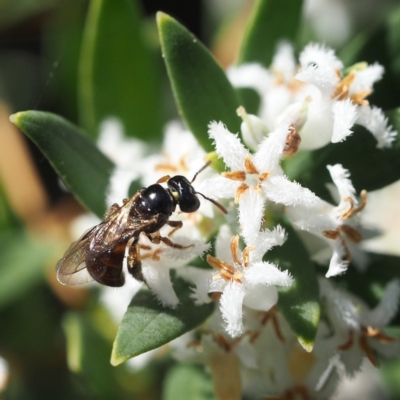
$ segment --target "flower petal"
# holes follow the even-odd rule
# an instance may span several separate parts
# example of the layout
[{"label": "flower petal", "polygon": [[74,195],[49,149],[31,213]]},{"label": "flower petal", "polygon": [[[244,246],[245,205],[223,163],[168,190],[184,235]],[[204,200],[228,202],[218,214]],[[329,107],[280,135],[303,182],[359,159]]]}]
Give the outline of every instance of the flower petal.
[{"label": "flower petal", "polygon": [[249,63],[238,66],[232,66],[228,68],[227,72],[227,76],[233,86],[238,88],[245,87],[251,88],[258,92],[261,97],[267,92],[272,84],[274,78],[272,74],[265,68],[261,64],[253,63]]},{"label": "flower petal", "polygon": [[363,323],[368,326],[379,327],[383,327],[389,324],[390,321],[395,317],[397,313],[399,308],[400,296],[400,280],[394,279],[387,284],[385,288],[383,295],[378,305],[372,310],[365,315],[363,319]]},{"label": "flower petal", "polygon": [[350,96],[358,92],[369,90],[372,90],[374,83],[382,79],[384,72],[384,67],[378,63],[375,63],[361,70],[355,70],[355,77],[352,83],[349,88],[349,94]]},{"label": "flower petal", "polygon": [[262,183],[263,192],[269,200],[273,201],[276,203],[288,206],[297,206],[301,205],[309,207],[312,207],[319,204],[319,198],[312,192],[308,189],[301,186],[299,183],[290,181],[286,176],[271,176]]},{"label": "flower petal", "polygon": [[[328,164],[327,168],[331,176],[333,182],[338,190],[341,203],[346,197],[350,197],[356,203],[355,193],[355,189],[350,179],[350,172],[346,169],[340,164],[336,164],[332,166]],[[344,206],[348,208],[348,202],[346,200],[344,204],[340,204],[341,208]]]},{"label": "flower petal", "polygon": [[160,266],[153,266],[149,264],[143,264],[142,269],[144,277],[149,287],[154,292],[157,297],[159,301],[163,306],[175,309],[179,303],[179,300],[173,288],[172,283],[170,277],[170,268],[160,268]]},{"label": "flower petal", "polygon": [[390,148],[398,133],[393,129],[391,125],[388,125],[388,119],[380,108],[373,106],[374,107],[367,106],[363,106],[359,107],[357,120],[356,123],[364,127],[371,132],[377,141],[377,148],[383,149],[384,148]]},{"label": "flower petal", "polygon": [[196,286],[191,288],[193,293],[189,296],[195,300],[195,304],[198,305],[209,303],[211,300],[208,294],[213,272],[212,270],[208,270],[189,266],[184,268],[177,270],[179,276],[185,280],[189,282],[194,284]]},{"label": "flower petal", "polygon": [[287,136],[289,133],[289,126],[285,124],[282,124],[269,134],[267,138],[262,141],[257,152],[256,153],[253,158],[253,162],[256,167],[260,173],[273,171],[279,164],[279,162],[283,154],[283,149],[284,151]]},{"label": "flower petal", "polygon": [[312,84],[319,88],[324,95],[328,96],[332,95],[339,80],[337,70],[341,70],[343,66],[342,62],[336,57],[333,50],[317,44],[308,44],[300,55],[299,60],[300,58],[301,69],[295,78],[301,81]]},{"label": "flower petal", "polygon": [[348,266],[348,262],[342,260],[345,254],[344,249],[339,239],[335,239],[333,246],[333,254],[330,261],[329,268],[325,276],[328,278],[342,274],[347,271]]},{"label": "flower petal", "polygon": [[230,246],[230,242],[233,235],[228,225],[225,224],[221,226],[216,239],[215,246],[216,257],[228,263],[232,263],[232,256]]},{"label": "flower petal", "polygon": [[248,187],[250,188],[241,196],[239,203],[239,221],[241,230],[241,234],[245,241],[247,246],[254,245],[258,232],[259,232],[264,214],[264,198],[262,194],[252,187]]},{"label": "flower petal", "polygon": [[229,179],[224,177],[220,175],[215,175],[205,181],[202,185],[201,193],[206,196],[214,199],[217,198],[224,198],[228,199],[230,198],[234,198],[236,193],[236,189],[239,187],[242,182]]},{"label": "flower petal", "polygon": [[253,285],[268,285],[289,286],[292,284],[293,280],[288,271],[281,271],[278,267],[271,263],[265,262],[258,262],[245,269],[244,274],[246,284]]},{"label": "flower petal", "polygon": [[278,299],[278,294],[277,290],[275,286],[271,286],[255,285],[250,288],[246,287],[246,293],[243,302],[245,306],[255,310],[264,311],[268,311],[277,303]]},{"label": "flower petal", "polygon": [[231,337],[236,337],[241,335],[243,330],[242,312],[242,308],[243,300],[245,293],[245,289],[243,285],[234,281],[232,281],[227,284],[223,293],[220,300],[220,308],[222,315],[222,317],[226,324],[226,330]]},{"label": "flower petal", "polygon": [[244,162],[246,157],[249,153],[245,148],[236,134],[231,133],[222,122],[213,122],[209,123],[209,135],[212,140],[213,138],[217,154],[222,157],[226,165],[233,171],[244,170]]},{"label": "flower petal", "polygon": [[334,102],[332,107],[333,117],[333,132],[331,142],[335,143],[343,141],[346,137],[353,133],[352,128],[357,118],[357,106],[352,103],[350,99],[347,99],[343,101],[338,101]]}]

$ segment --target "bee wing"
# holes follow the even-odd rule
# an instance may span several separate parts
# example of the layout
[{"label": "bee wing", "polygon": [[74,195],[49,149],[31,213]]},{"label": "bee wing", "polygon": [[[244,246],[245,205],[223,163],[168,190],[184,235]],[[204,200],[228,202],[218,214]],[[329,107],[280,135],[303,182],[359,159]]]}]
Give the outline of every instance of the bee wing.
[{"label": "bee wing", "polygon": [[90,249],[90,243],[99,225],[98,225],[87,232],[77,241],[72,243],[65,253],[63,258],[59,260],[56,266],[57,274],[57,278],[60,283],[67,285],[81,285],[93,281],[93,279],[87,270],[85,261]]},{"label": "bee wing", "polygon": [[99,252],[99,249],[106,251],[114,246],[125,229],[129,216],[130,209],[133,201],[136,195],[131,200],[111,214],[102,222],[88,231],[77,241],[71,244],[64,255],[59,261],[56,266],[57,272],[57,278],[60,283],[67,285],[79,285],[87,283],[94,280],[87,268],[86,261],[90,252],[94,251]]}]

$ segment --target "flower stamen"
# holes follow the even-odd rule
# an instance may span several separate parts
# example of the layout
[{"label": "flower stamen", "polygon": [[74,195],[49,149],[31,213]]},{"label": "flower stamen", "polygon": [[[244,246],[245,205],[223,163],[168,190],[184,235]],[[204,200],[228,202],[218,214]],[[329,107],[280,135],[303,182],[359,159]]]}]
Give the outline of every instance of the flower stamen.
[{"label": "flower stamen", "polygon": [[249,246],[245,248],[242,253],[243,261],[243,263],[244,267],[248,267],[248,266],[250,262],[250,252],[254,250],[255,250],[256,246]]},{"label": "flower stamen", "polygon": [[242,195],[249,189],[249,186],[247,184],[243,183],[236,189],[235,198],[235,203],[238,204]]},{"label": "flower stamen", "polygon": [[245,181],[246,179],[246,173],[243,171],[232,171],[228,172],[222,172],[221,175],[226,178],[229,179],[236,181]]},{"label": "flower stamen", "polygon": [[245,159],[245,167],[248,174],[259,174],[258,170],[257,169],[252,161],[250,156],[248,154]]},{"label": "flower stamen", "polygon": [[238,255],[239,243],[239,237],[240,236],[236,235],[232,237],[230,243],[230,247],[232,255],[232,258],[235,264],[240,266],[241,264],[241,262]]},{"label": "flower stamen", "polygon": [[278,340],[282,342],[283,343],[287,342],[286,341],[281,331],[279,323],[277,316],[278,310],[276,306],[274,306],[268,311],[264,313],[263,314],[260,322],[262,326],[266,325],[268,321],[271,321],[276,337],[277,335]]}]

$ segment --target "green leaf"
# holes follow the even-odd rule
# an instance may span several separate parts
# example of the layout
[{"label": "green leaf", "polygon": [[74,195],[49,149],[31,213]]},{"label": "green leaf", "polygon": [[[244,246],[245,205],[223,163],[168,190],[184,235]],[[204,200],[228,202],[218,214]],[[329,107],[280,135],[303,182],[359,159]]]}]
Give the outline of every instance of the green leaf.
[{"label": "green leaf", "polygon": [[101,218],[104,214],[106,207],[105,194],[108,186],[111,173],[114,167],[112,162],[104,155],[98,149],[83,133],[79,128],[61,117],[47,112],[33,111],[18,112],[9,119],[34,142],[44,154],[60,177],[80,202]]},{"label": "green leaf", "polygon": [[208,138],[207,129],[211,121],[222,121],[232,133],[239,132],[241,120],[236,114],[236,109],[240,106],[235,92],[223,71],[203,44],[184,27],[171,17],[160,12],[156,15],[163,55],[179,112],[195,136],[206,151],[213,151],[212,141]]},{"label": "green leaf", "polygon": [[56,6],[57,0],[19,0],[18,2],[11,0],[2,0],[0,3],[0,30],[4,30],[18,24],[22,24],[22,21],[32,18],[39,14],[43,14],[47,12]]},{"label": "green leaf", "polygon": [[6,195],[5,191],[1,182],[0,183],[0,233],[7,231],[14,228],[21,227],[22,224],[19,218],[15,213],[10,205]]},{"label": "green leaf", "polygon": [[213,384],[210,377],[207,377],[203,370],[192,365],[178,365],[169,371],[166,380],[163,400],[214,400],[215,398],[213,387]]},{"label": "green leaf", "polygon": [[284,219],[281,223],[289,236],[283,246],[277,246],[270,251],[267,255],[268,260],[278,265],[281,270],[287,269],[293,277],[294,281],[290,287],[278,287],[279,294],[278,307],[296,335],[300,343],[305,350],[309,352],[312,350],[318,326],[320,315],[319,289],[316,271],[314,266],[307,251],[289,222]]},{"label": "green leaf", "polygon": [[238,63],[241,64],[248,62],[258,62],[267,67],[271,64],[273,56],[275,52],[277,43],[281,40],[287,40],[295,43],[300,25],[303,3],[301,0],[257,0],[247,25],[239,55]]},{"label": "green leaf", "polygon": [[214,307],[213,303],[196,306],[190,296],[192,292],[189,285],[184,281],[180,279],[173,279],[174,289],[180,301],[180,303],[176,309],[164,308],[149,290],[141,290],[132,300],[124,316],[119,328],[113,347],[111,359],[111,364],[115,366],[120,364],[130,358],[159,347],[165,344],[200,325],[211,315]]},{"label": "green leaf", "polygon": [[50,242],[45,243],[36,241],[21,229],[19,229],[0,234],[0,308],[6,307],[21,296],[27,291],[44,279],[44,268],[51,257],[56,251]]},{"label": "green leaf", "polygon": [[145,139],[156,136],[161,136],[160,95],[162,91],[156,73],[155,66],[148,50],[145,46],[139,12],[135,1],[129,0],[92,0],[85,29],[80,62],[80,112],[83,125],[92,136],[97,137],[99,129],[99,125],[105,118],[112,117],[118,118],[124,126],[126,135]]},{"label": "green leaf", "polygon": [[63,318],[63,327],[67,342],[67,361],[70,369],[84,378],[84,381],[96,399],[126,398],[119,381],[119,375],[124,375],[124,371],[113,367],[108,363],[111,345],[91,323],[91,317],[89,313],[70,312]]}]

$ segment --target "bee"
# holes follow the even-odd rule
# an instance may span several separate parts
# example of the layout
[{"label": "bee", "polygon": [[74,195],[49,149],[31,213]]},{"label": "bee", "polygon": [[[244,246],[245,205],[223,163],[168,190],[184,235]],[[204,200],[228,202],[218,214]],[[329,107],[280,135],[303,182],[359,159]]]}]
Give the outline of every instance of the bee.
[{"label": "bee", "polygon": [[[200,206],[199,195],[216,205],[222,212],[227,213],[226,209],[215,201],[196,191],[192,185],[198,174],[211,163],[206,163],[194,176],[190,182],[183,176],[164,176],[154,184],[140,190],[130,199],[124,199],[122,206],[115,204],[108,209],[103,221],[89,230],[77,241],[71,244],[64,255],[56,265],[58,281],[62,284],[69,285],[79,285],[95,280],[102,284],[113,287],[121,287],[125,282],[123,263],[126,258],[128,272],[136,279],[144,282],[141,265],[139,237],[143,232],[152,243],[158,244],[162,242],[174,248],[183,249],[191,246],[184,246],[174,243],[167,237],[161,236],[158,232],[163,226],[168,225],[176,230],[182,227],[182,221],[171,221],[169,218],[179,204],[181,212],[190,213],[198,210]],[[168,189],[161,186],[163,182],[167,183]]]}]

